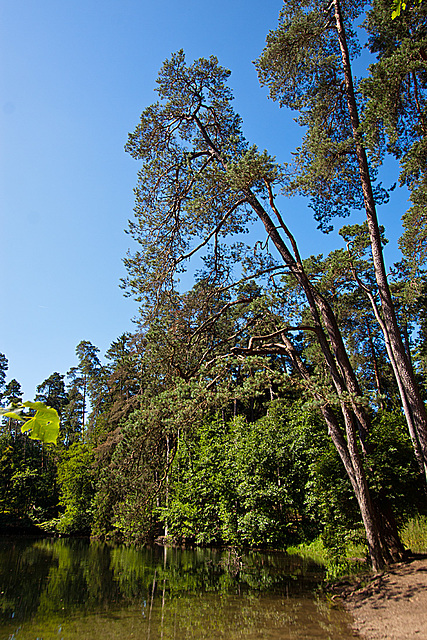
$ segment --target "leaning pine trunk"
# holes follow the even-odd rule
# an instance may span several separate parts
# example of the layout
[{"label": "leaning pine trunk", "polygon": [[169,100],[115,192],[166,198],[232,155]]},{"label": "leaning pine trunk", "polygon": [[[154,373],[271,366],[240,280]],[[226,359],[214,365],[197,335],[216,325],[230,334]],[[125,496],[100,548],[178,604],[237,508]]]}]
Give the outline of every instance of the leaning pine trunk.
[{"label": "leaning pine trunk", "polygon": [[416,448],[416,452],[421,458],[427,483],[427,413],[414,377],[413,371],[409,361],[398,325],[385,268],[382,250],[381,238],[366,153],[359,130],[360,125],[345,31],[340,8],[339,0],[333,0],[334,14],[342,58],[348,107],[350,116],[355,144],[371,246],[375,276],[378,288],[385,331],[385,339],[391,352],[391,358],[412,440]]},{"label": "leaning pine trunk", "polygon": [[[401,559],[404,551],[391,513],[383,513],[384,506],[388,504],[387,500],[382,504],[376,507],[371,498],[361,457],[358,450],[358,439],[355,424],[355,417],[342,402],[341,409],[346,427],[346,439],[342,434],[335,415],[331,407],[321,402],[321,412],[325,421],[331,438],[343,464],[357,500],[365,530],[369,554],[374,571],[380,571],[389,563]],[[286,349],[301,377],[309,383],[310,376],[288,337],[282,333],[282,339]],[[317,401],[323,401],[315,390],[310,390]]]}]

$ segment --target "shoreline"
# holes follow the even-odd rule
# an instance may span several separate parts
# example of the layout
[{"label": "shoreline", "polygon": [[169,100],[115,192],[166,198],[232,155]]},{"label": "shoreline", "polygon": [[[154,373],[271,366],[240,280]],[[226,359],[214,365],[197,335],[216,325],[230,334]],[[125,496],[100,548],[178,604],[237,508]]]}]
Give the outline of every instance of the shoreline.
[{"label": "shoreline", "polygon": [[364,575],[351,580],[339,582],[331,586],[329,590],[334,601],[338,600],[353,619],[352,628],[356,636],[364,640],[427,640],[427,554],[414,554],[408,560],[391,565],[387,570],[378,574]]}]

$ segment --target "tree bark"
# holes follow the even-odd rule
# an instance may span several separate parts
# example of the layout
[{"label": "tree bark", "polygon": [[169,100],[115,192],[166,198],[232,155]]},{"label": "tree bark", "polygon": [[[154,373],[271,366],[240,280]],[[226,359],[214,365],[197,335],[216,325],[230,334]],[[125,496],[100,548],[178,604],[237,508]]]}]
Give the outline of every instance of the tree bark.
[{"label": "tree bark", "polygon": [[362,189],[369,233],[375,275],[381,306],[386,341],[389,345],[395,365],[393,367],[411,435],[412,441],[418,443],[417,456],[421,456],[425,476],[427,482],[427,413],[414,377],[411,365],[408,358],[399,328],[387,278],[383,256],[381,238],[366,153],[359,130],[360,123],[355,95],[349,54],[339,0],[333,0],[332,4],[342,59],[348,108],[351,121]]},{"label": "tree bark", "polygon": [[[368,320],[366,318],[365,322],[365,326],[367,331],[368,342],[374,371],[375,382],[377,390],[378,396],[380,397],[382,393],[380,375],[379,373],[378,360],[373,339],[371,328]],[[380,400],[380,408],[384,410],[384,404],[382,400]]]},{"label": "tree bark", "polygon": [[[354,416],[348,410],[345,405],[340,405],[346,426],[346,438],[344,438],[332,408],[323,401],[321,397],[309,384],[309,388],[314,398],[321,403],[321,412],[328,428],[328,432],[340,457],[350,481],[358,503],[366,534],[368,548],[372,564],[375,571],[379,571],[387,564],[402,558],[404,551],[403,546],[399,538],[394,518],[385,495],[382,504],[377,507],[371,499],[361,458],[358,449]],[[310,375],[295,350],[289,338],[282,334],[282,340],[300,376],[310,384]]]}]

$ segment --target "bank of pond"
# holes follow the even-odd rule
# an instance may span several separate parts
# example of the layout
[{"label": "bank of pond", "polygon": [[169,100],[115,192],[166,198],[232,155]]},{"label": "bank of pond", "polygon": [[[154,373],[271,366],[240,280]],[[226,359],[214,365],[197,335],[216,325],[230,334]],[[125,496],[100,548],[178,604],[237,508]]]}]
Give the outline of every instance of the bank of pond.
[{"label": "bank of pond", "polygon": [[115,545],[82,539],[37,538],[4,536],[0,538],[0,640],[86,640],[134,638],[152,640],[217,640],[221,638],[253,640],[271,639],[292,640],[347,640],[351,636],[349,616],[325,597],[320,589],[326,573],[323,566],[311,560],[281,552],[267,551],[240,552],[233,549],[187,549],[158,546],[146,547]]}]

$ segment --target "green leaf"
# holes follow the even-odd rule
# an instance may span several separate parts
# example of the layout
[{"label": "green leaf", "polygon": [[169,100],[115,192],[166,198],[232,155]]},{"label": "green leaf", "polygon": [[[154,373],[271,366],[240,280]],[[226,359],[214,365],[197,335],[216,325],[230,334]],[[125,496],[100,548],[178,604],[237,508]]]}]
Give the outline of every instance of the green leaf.
[{"label": "green leaf", "polygon": [[25,407],[33,409],[37,411],[40,410],[48,410],[53,411],[57,414],[56,410],[53,409],[47,405],[42,402],[37,402],[27,401],[22,403],[22,406]]},{"label": "green leaf", "polygon": [[22,423],[26,420],[25,416],[21,416],[21,414],[24,410],[25,407],[21,404],[12,403],[5,407],[0,407],[0,416],[4,416],[7,418],[14,418],[14,420],[21,420]]},{"label": "green leaf", "polygon": [[24,406],[36,410],[35,415],[27,420],[21,428],[22,433],[30,431],[29,436],[32,439],[40,440],[45,443],[55,443],[59,434],[59,417],[56,410],[40,402],[32,402],[28,401],[22,404]]},{"label": "green leaf", "polygon": [[406,8],[406,3],[402,0],[393,0],[392,7],[393,9],[392,14],[392,18],[393,20],[401,14],[401,11],[404,11]]},{"label": "green leaf", "polygon": [[24,418],[16,413],[14,412],[9,411],[1,414],[7,417],[19,420],[23,422],[25,422],[25,418]]},{"label": "green leaf", "polygon": [[24,408],[22,405],[11,404],[6,407],[0,407],[0,415],[3,416],[23,421],[26,419],[20,415],[23,412]]},{"label": "green leaf", "polygon": [[[48,406],[41,402],[35,402],[28,401],[18,404],[12,404],[7,407],[0,407],[0,415],[24,422],[21,428],[21,433],[29,432],[30,439],[36,439],[46,443],[55,443],[59,434],[59,416],[56,410]],[[32,409],[36,411],[35,416],[28,416],[23,413],[26,408]]]}]

